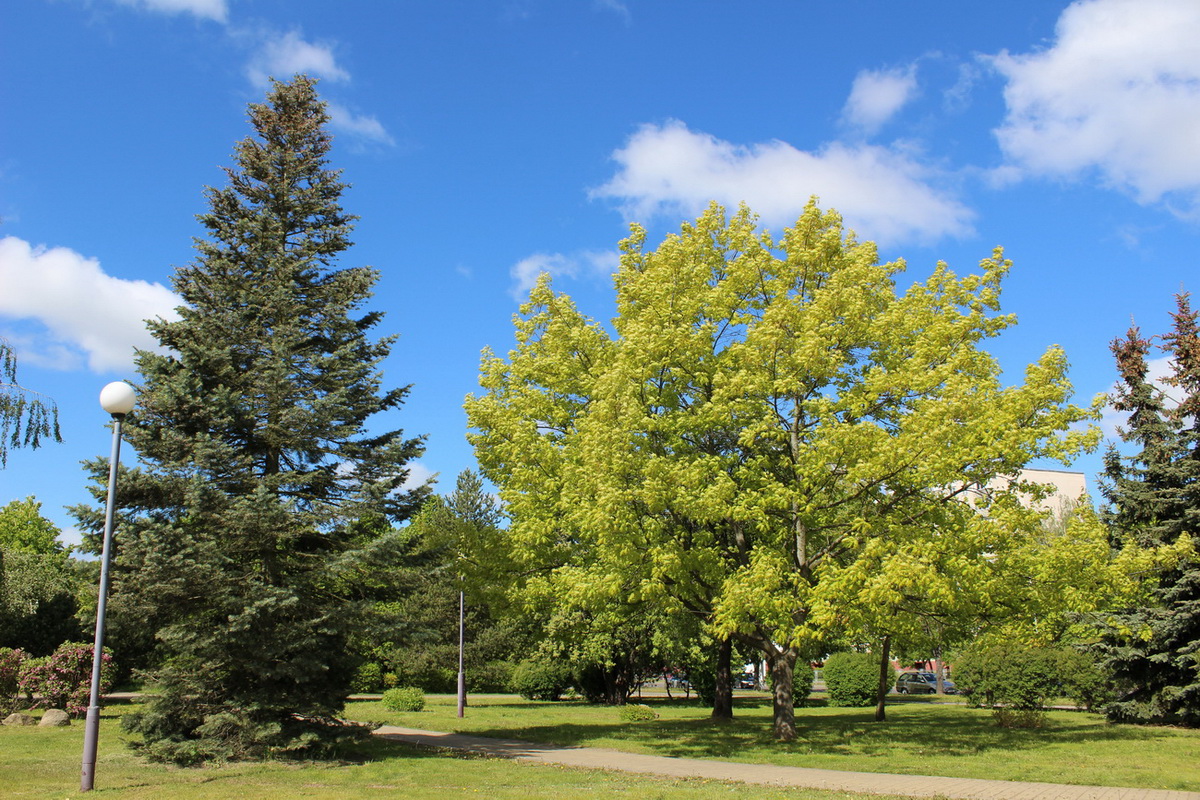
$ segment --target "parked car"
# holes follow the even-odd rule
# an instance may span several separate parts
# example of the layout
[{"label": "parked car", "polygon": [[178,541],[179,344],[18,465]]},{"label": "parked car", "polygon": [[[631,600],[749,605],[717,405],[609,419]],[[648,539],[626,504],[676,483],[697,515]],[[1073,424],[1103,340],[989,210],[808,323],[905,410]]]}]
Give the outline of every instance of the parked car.
[{"label": "parked car", "polygon": [[744,689],[757,689],[757,683],[754,674],[749,672],[745,672],[735,677],[733,682],[735,688]]},{"label": "parked car", "polygon": [[[933,694],[937,692],[937,678],[933,672],[904,672],[897,677],[896,692],[900,694]],[[944,678],[943,685],[945,694],[957,694],[957,688],[951,680]]]}]

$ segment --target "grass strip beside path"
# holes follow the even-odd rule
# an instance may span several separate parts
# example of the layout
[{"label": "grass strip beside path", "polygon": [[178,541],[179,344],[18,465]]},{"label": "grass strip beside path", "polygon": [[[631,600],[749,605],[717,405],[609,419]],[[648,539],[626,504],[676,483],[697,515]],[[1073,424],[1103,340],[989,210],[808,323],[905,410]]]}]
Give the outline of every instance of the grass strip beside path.
[{"label": "grass strip beside path", "polygon": [[1027,730],[997,728],[989,711],[915,699],[890,703],[886,723],[873,722],[873,709],[814,707],[797,709],[798,739],[790,743],[775,742],[770,733],[771,710],[769,700],[757,697],[738,697],[733,722],[714,722],[700,704],[656,699],[645,700],[661,717],[649,722],[622,723],[615,708],[573,702],[546,703],[503,696],[473,696],[462,720],[455,716],[455,697],[433,695],[422,713],[395,713],[374,702],[352,702],[346,712],[351,718],[407,727],[579,746],[602,747],[647,754],[856,771],[1200,791],[1200,731],[1166,727],[1112,725],[1099,715],[1064,711],[1049,711],[1045,728]]}]

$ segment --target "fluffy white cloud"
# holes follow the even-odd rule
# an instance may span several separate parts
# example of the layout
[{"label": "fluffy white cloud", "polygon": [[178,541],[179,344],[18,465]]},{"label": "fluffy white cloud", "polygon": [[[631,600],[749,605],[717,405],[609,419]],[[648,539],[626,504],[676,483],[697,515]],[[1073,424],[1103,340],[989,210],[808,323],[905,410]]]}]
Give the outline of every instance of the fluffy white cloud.
[{"label": "fluffy white cloud", "polygon": [[61,364],[67,351],[76,362],[82,352],[90,369],[96,372],[128,370],[133,366],[133,348],[154,349],[156,342],[145,329],[144,320],[157,317],[175,319],[179,298],[163,285],[139,280],[124,280],[105,274],[96,260],[85,257],[67,248],[34,247],[19,238],[7,236],[0,241],[0,315],[17,319],[31,319],[41,323],[50,335],[33,342],[32,358]]},{"label": "fluffy white cloud", "polygon": [[299,72],[333,81],[348,81],[351,75],[337,64],[332,47],[305,41],[296,30],[284,33],[273,33],[265,38],[258,53],[247,68],[248,77],[256,86],[266,86],[271,77],[286,81]]},{"label": "fluffy white cloud", "polygon": [[519,302],[523,302],[541,274],[547,273],[554,277],[567,277],[571,278],[608,276],[615,272],[619,264],[619,253],[604,251],[586,251],[571,255],[538,253],[521,260],[511,268],[510,274],[514,282],[510,292],[511,296]]},{"label": "fluffy white cloud", "polygon": [[947,193],[930,185],[938,175],[901,149],[832,143],[815,152],[803,151],[779,140],[743,147],[688,128],[680,121],[671,121],[662,125],[644,125],[614,156],[620,170],[608,183],[592,191],[592,196],[619,200],[627,217],[645,219],[661,214],[694,217],[712,200],[731,208],[744,201],[770,226],[794,223],[811,195],[818,195],[823,205],[836,208],[863,237],[892,244],[911,239],[928,240],[970,232],[973,213]]},{"label": "fluffy white cloud", "polygon": [[1030,174],[1068,176],[1090,169],[1098,170],[1108,184],[1129,191],[1141,202],[1153,202],[1176,192],[1195,210],[1200,200],[1200,52],[1200,4],[1192,0],[1080,0],[1067,8],[1058,20],[1055,41],[1049,48],[1028,54],[1000,53],[989,61],[1008,81],[1004,94],[1009,113],[996,133],[1006,157]]},{"label": "fluffy white cloud", "polygon": [[850,124],[870,134],[876,131],[905,105],[915,94],[917,87],[915,64],[905,68],[875,71],[864,70],[857,75],[853,83],[850,95],[843,110],[843,118]]},{"label": "fluffy white cloud", "polygon": [[327,108],[330,118],[330,124],[333,129],[362,140],[378,144],[394,145],[394,141],[382,124],[374,116],[358,115],[353,113],[340,104],[329,102]]},{"label": "fluffy white cloud", "polygon": [[201,18],[208,19],[223,23],[227,20],[228,10],[226,0],[119,0],[122,4],[165,13],[189,13]]}]

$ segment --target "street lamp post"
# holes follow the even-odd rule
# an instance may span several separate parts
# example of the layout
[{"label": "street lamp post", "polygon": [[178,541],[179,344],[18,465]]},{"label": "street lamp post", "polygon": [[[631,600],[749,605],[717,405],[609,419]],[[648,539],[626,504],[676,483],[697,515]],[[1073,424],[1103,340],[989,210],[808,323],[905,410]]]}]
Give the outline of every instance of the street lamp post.
[{"label": "street lamp post", "polygon": [[87,710],[82,765],[81,791],[90,791],[93,786],[98,739],[99,717],[99,694],[107,595],[108,591],[115,506],[115,498],[122,423],[126,415],[132,411],[135,404],[135,392],[129,384],[120,381],[107,384],[100,393],[100,405],[113,417],[113,437],[108,486],[95,635],[89,706]]},{"label": "street lamp post", "polygon": [[463,591],[460,587],[459,598],[459,641],[457,687],[457,717],[463,718],[466,700],[464,661],[464,652],[465,638],[464,634],[465,624],[465,596]]}]

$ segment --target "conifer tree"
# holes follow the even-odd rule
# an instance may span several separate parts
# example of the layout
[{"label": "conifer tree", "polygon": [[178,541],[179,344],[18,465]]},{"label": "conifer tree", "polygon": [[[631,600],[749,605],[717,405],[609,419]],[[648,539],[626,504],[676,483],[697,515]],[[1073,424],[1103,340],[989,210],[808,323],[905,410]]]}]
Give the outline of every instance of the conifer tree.
[{"label": "conifer tree", "polygon": [[[408,387],[383,390],[381,366],[392,340],[367,337],[382,315],[361,309],[378,275],[371,267],[335,268],[335,259],[349,247],[354,218],[340,206],[341,173],[326,166],[331,143],[325,108],[309,78],[298,76],[288,83],[274,82],[265,102],[248,107],[253,134],[236,145],[226,187],[206,190],[209,210],[199,217],[208,237],[196,241],[197,258],[172,277],[182,301],[179,320],[147,323],[166,354],[139,351],[140,400],[125,429],[142,465],[121,480],[121,501],[125,514],[117,534],[110,640],[137,639],[153,651],[159,695],[127,727],[143,735],[149,756],[179,762],[316,752],[348,731],[338,720],[356,665],[347,641],[370,591],[363,577],[399,552],[388,525],[408,518],[429,491],[426,487],[404,490],[408,461],[422,453],[421,439],[367,429],[369,419],[401,405]],[[97,512],[79,509],[81,520],[98,529]]]},{"label": "conifer tree", "polygon": [[[1110,505],[1107,514],[1115,543],[1131,540],[1148,547],[1171,546],[1200,529],[1200,417],[1200,333],[1186,293],[1178,297],[1172,332],[1163,337],[1163,350],[1171,357],[1172,373],[1164,380],[1178,396],[1173,408],[1149,381],[1147,357],[1150,344],[1132,327],[1126,339],[1112,344],[1121,381],[1113,406],[1130,414],[1128,428],[1121,431],[1123,440],[1141,449],[1124,459],[1111,448],[1107,457],[1105,495]],[[1200,564],[1194,556],[1157,575],[1152,604],[1114,614],[1098,646],[1120,694],[1108,708],[1110,719],[1129,722],[1171,722],[1200,727],[1200,672],[1197,668],[1197,655],[1200,651]]]}]

